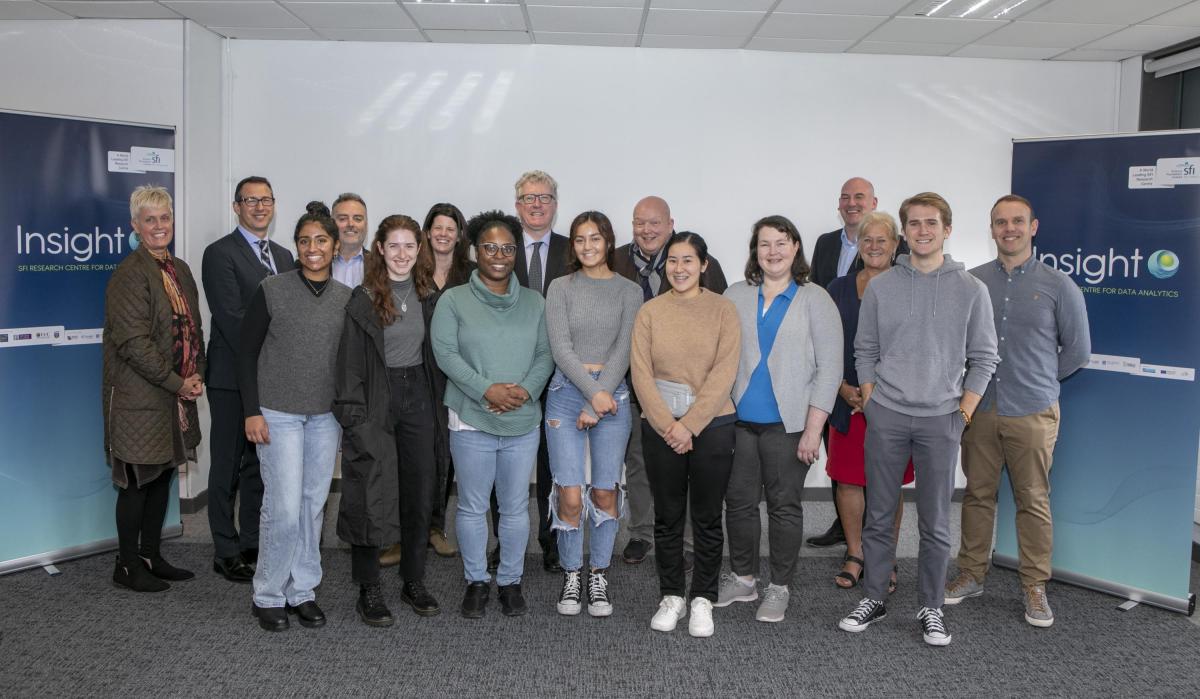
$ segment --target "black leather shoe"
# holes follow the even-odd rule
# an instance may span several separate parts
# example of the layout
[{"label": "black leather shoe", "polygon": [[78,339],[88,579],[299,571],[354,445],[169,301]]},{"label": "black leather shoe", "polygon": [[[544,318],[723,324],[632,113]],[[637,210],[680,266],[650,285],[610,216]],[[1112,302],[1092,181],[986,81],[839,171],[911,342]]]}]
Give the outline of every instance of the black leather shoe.
[{"label": "black leather shoe", "polygon": [[252,615],[256,617],[261,628],[267,631],[278,632],[287,630],[289,628],[288,615],[283,607],[260,607],[252,602]]},{"label": "black leather shoe", "polygon": [[821,548],[839,545],[844,545],[846,541],[840,520],[835,519],[827,531],[821,535],[807,538],[806,541],[810,546]]},{"label": "black leather shoe", "polygon": [[403,585],[400,598],[402,602],[410,606],[417,615],[424,616],[437,616],[440,612],[439,602],[427,591],[422,581],[407,582]]},{"label": "black leather shoe", "polygon": [[494,575],[498,570],[500,563],[500,548],[498,545],[490,551],[487,558],[487,572]]},{"label": "black leather shoe", "polygon": [[556,548],[549,548],[543,552],[543,567],[546,572],[560,574],[564,571],[560,563],[559,556]]},{"label": "black leather shoe", "polygon": [[224,577],[227,581],[238,583],[251,583],[255,573],[254,569],[243,561],[240,555],[228,558],[215,558],[213,564],[213,570]]},{"label": "black leather shoe", "polygon": [[195,574],[191,571],[173,566],[163,559],[161,555],[142,557],[150,573],[154,576],[162,580],[175,581],[183,581],[195,578]]},{"label": "black leather shoe", "polygon": [[498,596],[501,606],[501,610],[504,615],[512,617],[525,615],[528,611],[528,606],[522,594],[520,583],[513,583],[515,584],[498,586]]},{"label": "black leather shoe", "polygon": [[257,547],[253,548],[248,548],[241,551],[241,556],[244,562],[245,562],[252,567],[256,567],[259,551],[260,550]]},{"label": "black leather shoe", "polygon": [[132,590],[136,592],[161,592],[170,588],[169,584],[151,574],[140,558],[130,565],[123,565],[118,555],[112,579],[114,585]]},{"label": "black leather shoe", "polygon": [[367,625],[377,627],[388,627],[393,625],[394,620],[390,611],[385,604],[380,583],[376,582],[371,584],[361,586],[356,608],[359,618]]},{"label": "black leather shoe", "polygon": [[486,582],[473,582],[468,584],[466,589],[461,607],[461,613],[463,617],[470,618],[481,618],[484,616],[489,594],[489,584]]},{"label": "black leather shoe", "polygon": [[310,628],[323,627],[326,623],[326,618],[323,612],[314,600],[308,600],[296,606],[285,605],[285,609],[288,614],[296,614],[301,625]]},{"label": "black leather shoe", "polygon": [[630,564],[638,564],[644,561],[651,547],[650,543],[645,540],[634,538],[629,541],[624,549],[622,557],[625,563]]}]

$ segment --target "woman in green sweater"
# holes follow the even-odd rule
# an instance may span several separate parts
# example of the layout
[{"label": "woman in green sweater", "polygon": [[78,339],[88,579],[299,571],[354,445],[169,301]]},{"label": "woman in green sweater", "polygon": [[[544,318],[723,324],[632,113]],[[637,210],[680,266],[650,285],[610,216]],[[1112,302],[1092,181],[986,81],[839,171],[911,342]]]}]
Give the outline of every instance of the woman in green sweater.
[{"label": "woman in green sweater", "polygon": [[486,568],[487,525],[485,518],[494,485],[501,513],[498,534],[502,556],[497,575],[498,595],[504,615],[519,616],[528,612],[520,585],[528,536],[528,485],[538,446],[541,408],[538,398],[554,369],[544,318],[544,301],[538,293],[521,286],[513,274],[520,222],[500,211],[490,211],[475,216],[467,223],[467,234],[476,251],[478,263],[467,284],[447,290],[438,303],[430,326],[434,355],[448,380],[444,401],[449,411],[450,447],[458,482],[457,530],[467,585],[461,611],[466,618],[483,617],[488,597],[490,577]]}]

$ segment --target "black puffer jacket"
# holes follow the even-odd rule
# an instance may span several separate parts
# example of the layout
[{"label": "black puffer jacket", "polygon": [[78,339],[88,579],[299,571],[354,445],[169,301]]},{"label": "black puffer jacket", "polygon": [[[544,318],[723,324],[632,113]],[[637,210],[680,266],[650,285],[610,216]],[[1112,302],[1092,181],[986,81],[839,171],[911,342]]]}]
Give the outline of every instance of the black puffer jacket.
[{"label": "black puffer jacket", "polygon": [[[339,351],[333,413],[343,428],[341,495],[337,532],[339,538],[352,545],[386,546],[400,540],[399,491],[396,453],[393,430],[389,420],[390,389],[385,359],[383,332],[367,289],[360,286],[355,288],[347,307]],[[434,454],[436,471],[434,498],[443,499],[449,461],[447,411],[443,404],[445,378],[436,365],[428,331],[423,342],[422,354],[436,430]],[[438,293],[421,300],[423,316],[427,329],[432,317]]]}]

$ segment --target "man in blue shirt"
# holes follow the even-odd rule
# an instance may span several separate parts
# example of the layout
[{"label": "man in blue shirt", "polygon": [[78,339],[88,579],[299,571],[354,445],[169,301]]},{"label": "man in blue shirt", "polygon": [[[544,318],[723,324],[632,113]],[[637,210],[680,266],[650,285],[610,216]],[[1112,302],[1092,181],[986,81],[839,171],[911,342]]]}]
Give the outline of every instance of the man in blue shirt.
[{"label": "man in blue shirt", "polygon": [[1090,354],[1090,337],[1084,297],[1077,285],[1065,274],[1033,258],[1032,241],[1039,227],[1028,199],[1012,194],[1001,197],[991,209],[991,234],[999,252],[997,259],[970,270],[989,287],[1001,360],[962,443],[962,464],[967,481],[962,508],[962,538],[958,558],[959,576],[947,585],[944,603],[952,605],[981,594],[988,569],[995,520],[996,498],[1002,469],[1008,469],[1016,506],[1016,525],[1026,621],[1035,627],[1049,627],[1054,619],[1044,588],[1050,577],[1053,531],[1049,498],[1049,474],[1059,427],[1059,382],[1087,364]]},{"label": "man in blue shirt", "polygon": [[352,289],[361,284],[364,275],[365,255],[369,253],[369,247],[364,249],[364,241],[368,233],[367,208],[362,197],[354,193],[343,193],[337,197],[332,206],[331,212],[339,231],[339,250],[333,261],[332,277]]}]

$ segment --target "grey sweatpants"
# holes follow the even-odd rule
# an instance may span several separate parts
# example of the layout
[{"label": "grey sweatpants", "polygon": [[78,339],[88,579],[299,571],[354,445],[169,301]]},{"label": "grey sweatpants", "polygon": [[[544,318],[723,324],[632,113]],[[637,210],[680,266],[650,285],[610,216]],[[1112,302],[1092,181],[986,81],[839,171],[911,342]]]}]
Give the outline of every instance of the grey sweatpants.
[{"label": "grey sweatpants", "polygon": [[957,460],[964,424],[959,412],[929,417],[914,417],[887,408],[870,400],[864,412],[867,422],[865,443],[866,507],[863,535],[865,594],[871,599],[884,600],[895,555],[894,522],[904,473],[910,456],[915,466],[919,538],[917,591],[920,606],[938,609],[943,603],[950,547],[949,520]]}]

